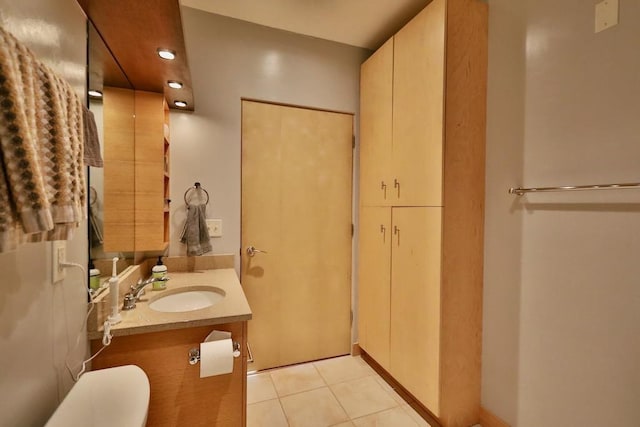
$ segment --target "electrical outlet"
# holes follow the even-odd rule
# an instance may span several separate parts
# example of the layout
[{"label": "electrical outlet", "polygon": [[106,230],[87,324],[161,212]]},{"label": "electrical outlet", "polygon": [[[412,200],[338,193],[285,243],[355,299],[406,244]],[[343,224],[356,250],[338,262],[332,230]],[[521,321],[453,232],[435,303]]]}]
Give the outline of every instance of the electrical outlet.
[{"label": "electrical outlet", "polygon": [[221,237],[222,235],[222,220],[220,219],[207,219],[206,221],[208,232],[210,237]]},{"label": "electrical outlet", "polygon": [[64,279],[66,274],[64,267],[59,264],[66,261],[66,241],[54,241],[52,245],[52,282],[56,283]]}]

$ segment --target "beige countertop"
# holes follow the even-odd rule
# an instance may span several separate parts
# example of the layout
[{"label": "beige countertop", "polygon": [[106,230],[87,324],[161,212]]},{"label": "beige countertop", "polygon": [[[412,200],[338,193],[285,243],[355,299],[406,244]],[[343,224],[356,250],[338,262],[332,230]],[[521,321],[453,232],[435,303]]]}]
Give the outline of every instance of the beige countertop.
[{"label": "beige countertop", "polygon": [[[213,325],[250,320],[252,313],[234,268],[220,268],[222,269],[198,270],[190,272],[169,272],[166,290],[156,291],[152,290],[150,285],[146,289],[146,294],[140,298],[136,304],[136,308],[127,311],[121,310],[122,321],[110,328],[114,337],[121,336],[193,327]],[[192,286],[213,286],[224,291],[225,297],[213,306],[193,311],[173,313],[155,311],[149,308],[149,303],[163,295],[174,293],[176,289],[187,288]],[[89,326],[88,339],[101,339],[103,335],[102,325]],[[102,305],[108,302],[108,296],[101,301]]]}]

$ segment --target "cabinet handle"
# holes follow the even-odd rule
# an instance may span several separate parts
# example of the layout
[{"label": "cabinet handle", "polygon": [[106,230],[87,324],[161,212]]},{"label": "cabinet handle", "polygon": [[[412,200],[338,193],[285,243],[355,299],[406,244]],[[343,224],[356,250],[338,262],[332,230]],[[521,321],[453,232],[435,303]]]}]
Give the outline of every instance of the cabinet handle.
[{"label": "cabinet handle", "polygon": [[384,181],[381,181],[381,191],[382,189],[384,193],[383,196],[385,200],[386,198],[386,190],[387,186]]},{"label": "cabinet handle", "polygon": [[383,242],[386,242],[386,228],[382,223],[380,226],[380,231],[383,235]]},{"label": "cabinet handle", "polygon": [[397,235],[397,244],[400,245],[400,229],[396,226],[394,226],[394,235]]},{"label": "cabinet handle", "polygon": [[394,188],[397,188],[397,197],[400,198],[400,182],[396,179],[394,179]]}]

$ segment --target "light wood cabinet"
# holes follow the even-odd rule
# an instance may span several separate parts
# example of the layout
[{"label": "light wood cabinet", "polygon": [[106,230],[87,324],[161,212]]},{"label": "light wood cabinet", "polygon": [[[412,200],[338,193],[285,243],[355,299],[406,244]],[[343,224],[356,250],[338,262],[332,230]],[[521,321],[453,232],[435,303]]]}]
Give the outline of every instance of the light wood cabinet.
[{"label": "light wood cabinet", "polygon": [[442,208],[436,207],[393,208],[391,255],[392,264],[391,285],[390,371],[399,382],[428,408],[439,408],[440,328],[441,240]]},{"label": "light wood cabinet", "polygon": [[[247,373],[246,330],[247,322],[231,323],[114,337],[110,345],[103,350],[92,362],[93,370],[133,364],[144,370],[150,381],[150,398],[147,422],[148,427],[172,426],[206,426],[239,427],[246,426],[246,395]],[[200,349],[200,344],[213,329],[231,332],[233,340],[239,343],[242,350],[241,356],[234,359],[233,373],[203,378],[200,378],[200,364],[189,365],[189,350],[193,348]],[[91,348],[93,355],[102,348],[102,340],[92,340]]]},{"label": "light wood cabinet", "polygon": [[393,122],[392,157],[394,206],[442,206],[443,121],[444,99],[444,47],[445,0],[435,0],[394,36]]},{"label": "light wood cabinet", "polygon": [[168,108],[162,93],[135,91],[135,98],[135,214],[135,251],[164,251],[168,245],[168,227],[169,223],[167,199],[169,180],[167,165],[168,141],[165,137],[165,123],[168,127]]},{"label": "light wood cabinet", "polygon": [[103,208],[104,252],[133,252],[135,248],[134,236],[135,228],[135,156],[134,135],[135,131],[134,112],[135,99],[133,90],[105,86],[103,90],[104,164],[104,201]]},{"label": "light wood cabinet", "polygon": [[169,237],[169,171],[168,108],[162,93],[156,93],[104,87],[104,126],[105,130],[104,153],[104,251],[109,252],[162,252],[167,248]]},{"label": "light wood cabinet", "polygon": [[[444,426],[467,426],[479,422],[482,303],[483,229],[487,42],[487,4],[477,0],[434,0],[388,42],[363,65],[361,89],[361,161],[359,241],[359,345]],[[393,64],[391,98],[391,140],[372,136],[373,120],[383,120],[379,128],[386,129],[388,106],[368,105],[388,99],[375,95],[383,92],[372,75],[385,73],[390,56]],[[386,198],[369,196],[380,180],[391,180]],[[383,170],[391,171],[386,178],[372,176]],[[380,242],[381,227],[387,230],[385,244]],[[381,167],[375,162],[387,162]]]},{"label": "light wood cabinet", "polygon": [[444,64],[444,2],[440,1],[432,4],[410,22],[378,50],[361,67],[361,129],[360,133],[361,179],[361,205],[369,206],[442,206],[443,99]]},{"label": "light wood cabinet", "polygon": [[390,160],[392,155],[392,135],[393,39],[390,39],[379,49],[361,66],[360,133],[360,204],[364,206],[390,206],[393,186]]},{"label": "light wood cabinet", "polygon": [[389,353],[391,286],[390,282],[391,268],[391,257],[390,257],[392,233],[391,220],[391,208],[385,207],[362,207],[360,212],[359,221],[360,232],[359,237],[359,276],[360,290],[358,327],[359,335],[359,345],[379,363],[384,369],[389,370]]}]

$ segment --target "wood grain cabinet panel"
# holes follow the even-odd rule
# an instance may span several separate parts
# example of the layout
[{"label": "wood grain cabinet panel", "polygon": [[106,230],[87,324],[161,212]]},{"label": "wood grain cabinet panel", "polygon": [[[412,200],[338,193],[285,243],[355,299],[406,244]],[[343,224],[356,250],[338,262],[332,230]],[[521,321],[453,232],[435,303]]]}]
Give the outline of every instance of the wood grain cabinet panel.
[{"label": "wood grain cabinet panel", "polygon": [[136,189],[135,208],[135,251],[164,251],[168,245],[168,216],[165,211],[166,194],[168,194],[168,172],[166,168],[165,130],[168,126],[167,104],[162,93],[135,91],[135,185]]},{"label": "wood grain cabinet panel", "polygon": [[[246,383],[247,365],[246,342],[246,321],[227,324],[114,337],[110,346],[106,348],[93,360],[92,369],[101,369],[131,364],[137,365],[145,371],[150,383],[150,399],[147,423],[147,427],[158,427],[199,426],[242,427],[246,425]],[[188,355],[190,348],[197,348],[213,329],[231,332],[233,340],[238,342],[243,350],[241,356],[234,359],[233,373],[229,374],[200,378],[200,364],[189,365]],[[100,340],[91,341],[92,353],[96,353],[103,345]]]},{"label": "wood grain cabinet panel", "polygon": [[375,359],[383,367],[389,371],[390,330],[391,262],[390,256],[392,235],[391,218],[391,208],[385,207],[363,207],[360,212],[359,261],[359,346]]},{"label": "wood grain cabinet panel", "polygon": [[390,159],[392,155],[392,120],[393,80],[393,39],[390,39],[361,66],[360,135],[360,204],[364,206],[391,206],[393,185]]},{"label": "wood grain cabinet panel", "polygon": [[[363,114],[361,118],[361,188],[359,234],[359,337],[362,349],[378,363],[445,427],[469,426],[479,422],[482,304],[487,44],[487,3],[477,0],[434,0],[387,43],[380,56],[378,51],[362,66],[361,111],[387,111],[384,107],[367,105],[389,98],[375,97],[370,94],[380,92],[370,74],[374,65],[382,62],[380,58],[391,56],[393,64],[391,156],[388,149],[365,146],[376,142],[388,147],[389,141],[365,137],[373,129],[387,129],[385,114]],[[370,183],[386,178],[371,178],[372,171],[389,170],[392,181],[387,190],[388,199],[382,201],[366,197]],[[389,224],[390,249],[381,247],[379,242],[380,224]],[[382,125],[371,124],[370,120],[383,120]],[[380,345],[387,336],[388,348]],[[387,160],[385,167],[375,164]]]},{"label": "wood grain cabinet panel", "polygon": [[169,236],[169,143],[168,139],[169,125],[168,107],[163,94],[125,89],[104,87],[104,126],[105,130],[104,153],[104,250],[108,252],[162,252],[167,248]]},{"label": "wood grain cabinet panel", "polygon": [[109,252],[131,252],[135,250],[134,234],[135,226],[135,183],[134,120],[134,94],[132,90],[109,87],[104,87],[103,92],[104,148],[104,221],[103,225],[104,237],[104,251]]},{"label": "wood grain cabinet panel", "polygon": [[437,415],[439,407],[440,328],[441,238],[442,209],[438,207],[411,207],[407,208],[393,208],[393,234],[391,246],[392,271],[391,282],[390,373],[410,392]]},{"label": "wood grain cabinet panel", "polygon": [[395,206],[442,206],[443,131],[444,89],[444,70],[445,0],[435,0],[394,36],[393,101],[393,193]]}]

